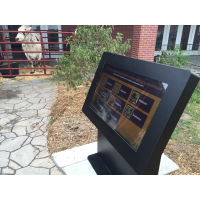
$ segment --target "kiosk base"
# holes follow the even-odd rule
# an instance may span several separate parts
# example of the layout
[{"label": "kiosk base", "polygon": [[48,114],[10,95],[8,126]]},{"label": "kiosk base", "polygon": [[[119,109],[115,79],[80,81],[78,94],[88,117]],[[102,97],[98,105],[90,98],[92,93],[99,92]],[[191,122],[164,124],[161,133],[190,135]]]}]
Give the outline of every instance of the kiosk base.
[{"label": "kiosk base", "polygon": [[111,173],[102,160],[98,153],[94,154],[93,154],[89,156],[88,155],[88,160],[92,166],[95,171],[97,175],[112,175]]},{"label": "kiosk base", "polygon": [[96,155],[95,158],[92,163],[91,162],[88,158],[88,160],[89,160],[97,174],[98,174],[98,172],[94,166],[98,165],[99,164],[95,161],[101,162],[98,160],[101,160],[102,164],[103,167],[104,165],[112,175],[137,175],[137,174],[134,170],[119,153],[105,137],[98,129],[97,153],[99,158],[98,159]]}]

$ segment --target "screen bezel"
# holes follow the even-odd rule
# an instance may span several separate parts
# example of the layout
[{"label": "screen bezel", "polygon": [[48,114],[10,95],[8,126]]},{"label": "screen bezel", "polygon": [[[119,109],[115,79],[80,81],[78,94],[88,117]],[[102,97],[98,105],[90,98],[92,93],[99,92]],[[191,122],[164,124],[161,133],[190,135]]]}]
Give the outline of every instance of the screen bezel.
[{"label": "screen bezel", "polygon": [[[144,170],[147,164],[155,149],[157,149],[157,155],[161,155],[175,127],[170,127],[169,129],[170,124],[168,122],[173,111],[182,93],[191,74],[191,72],[187,70],[181,69],[160,64],[141,60],[124,56],[114,54],[106,52],[105,51],[100,62],[89,91],[82,110],[90,120],[99,130],[113,146],[135,170],[139,174]],[[138,149],[137,150],[123,139],[123,137],[115,131],[97,114],[91,108],[89,104],[98,82],[101,75],[102,69],[105,63],[134,73],[155,80],[169,84],[161,100],[145,134]],[[161,144],[160,139],[164,130],[168,130],[167,136],[165,142]],[[182,111],[180,110],[173,118],[176,125],[181,115]]]}]

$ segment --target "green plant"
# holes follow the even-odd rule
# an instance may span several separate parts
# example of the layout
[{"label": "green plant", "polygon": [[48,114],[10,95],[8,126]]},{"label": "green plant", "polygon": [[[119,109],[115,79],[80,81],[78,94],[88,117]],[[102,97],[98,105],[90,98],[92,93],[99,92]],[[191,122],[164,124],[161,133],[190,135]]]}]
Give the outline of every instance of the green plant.
[{"label": "green plant", "polygon": [[194,103],[198,103],[199,105],[200,101],[200,82],[199,82],[194,91],[190,99],[190,101]]},{"label": "green plant", "polygon": [[185,60],[190,56],[188,55],[184,55],[185,51],[183,51],[179,48],[181,47],[177,45],[174,49],[174,50],[165,51],[161,50],[160,52],[162,52],[161,56],[160,61],[157,62],[159,63],[172,66],[180,68],[184,68],[182,67],[186,64],[193,64],[190,62]]},{"label": "green plant", "polygon": [[54,121],[53,117],[51,117],[50,122],[51,126],[54,122]]},{"label": "green plant", "polygon": [[71,36],[67,37],[65,41],[70,45],[70,52],[63,54],[57,61],[58,64],[54,73],[53,72],[54,77],[63,77],[66,83],[67,89],[71,88],[75,89],[82,84],[89,86],[88,82],[91,82],[98,66],[101,58],[104,52],[109,52],[118,54],[122,55],[131,48],[130,43],[130,39],[126,40],[124,43],[122,42],[123,38],[123,34],[118,33],[115,39],[112,38],[112,32],[115,26],[86,25],[88,26],[77,26],[77,31]]}]

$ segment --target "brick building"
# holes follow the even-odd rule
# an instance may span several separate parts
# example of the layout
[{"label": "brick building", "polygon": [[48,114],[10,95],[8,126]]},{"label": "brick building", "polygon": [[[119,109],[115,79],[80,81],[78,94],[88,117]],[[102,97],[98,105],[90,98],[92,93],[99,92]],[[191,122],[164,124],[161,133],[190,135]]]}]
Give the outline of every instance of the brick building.
[{"label": "brick building", "polygon": [[[128,39],[132,39],[131,44],[131,48],[127,53],[126,51],[126,56],[132,57],[153,62],[154,56],[160,54],[159,50],[164,49],[162,50],[173,49],[176,45],[180,45],[182,50],[186,50],[187,54],[194,56],[196,55],[200,55],[200,25],[115,25],[112,35],[114,39],[118,31],[124,35],[124,40]],[[33,30],[60,30],[68,32],[74,32],[77,25],[33,25]],[[48,37],[44,34],[45,37],[47,37],[44,41],[62,42],[62,38],[65,38],[65,35],[57,34],[60,38],[53,38],[54,34],[48,34]],[[0,29],[17,30],[20,25],[0,25]],[[58,48],[62,49],[67,50],[66,46],[62,46],[62,44],[53,45],[54,48]],[[20,48],[15,45],[11,45],[11,49]]]}]

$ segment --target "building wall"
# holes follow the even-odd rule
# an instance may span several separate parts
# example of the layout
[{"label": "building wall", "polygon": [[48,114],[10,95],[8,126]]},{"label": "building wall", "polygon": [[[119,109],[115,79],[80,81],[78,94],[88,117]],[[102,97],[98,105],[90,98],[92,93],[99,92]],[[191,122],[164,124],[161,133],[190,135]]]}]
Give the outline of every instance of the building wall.
[{"label": "building wall", "polygon": [[[123,34],[123,42],[124,42],[128,39],[132,39],[133,37],[133,27],[135,26],[131,25],[115,25],[114,27],[114,31],[112,33],[112,37],[114,38],[116,37],[118,32]],[[132,50],[132,46],[131,44],[131,48],[127,53],[126,51],[125,55],[131,57]],[[132,41],[131,42],[132,44]]]},{"label": "building wall", "polygon": [[155,47],[156,43],[157,33],[158,25],[135,25],[133,31],[132,50],[131,58],[132,57],[139,59],[153,62],[154,58]]}]

